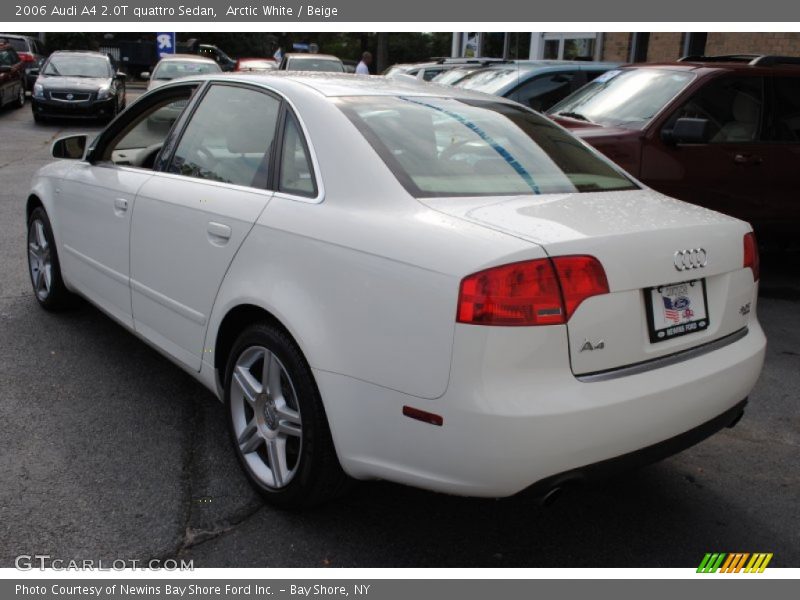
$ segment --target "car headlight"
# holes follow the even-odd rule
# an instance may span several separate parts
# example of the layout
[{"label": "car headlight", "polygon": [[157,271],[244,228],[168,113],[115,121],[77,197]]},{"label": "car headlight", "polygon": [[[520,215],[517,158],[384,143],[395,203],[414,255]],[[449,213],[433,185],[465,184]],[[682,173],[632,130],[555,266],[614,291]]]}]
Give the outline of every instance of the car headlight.
[{"label": "car headlight", "polygon": [[44,98],[44,90],[43,85],[39,83],[35,83],[33,89],[33,97],[38,98]]},{"label": "car headlight", "polygon": [[111,93],[111,89],[110,86],[108,87],[101,87],[98,91],[97,98],[100,99],[104,99],[110,97]]}]

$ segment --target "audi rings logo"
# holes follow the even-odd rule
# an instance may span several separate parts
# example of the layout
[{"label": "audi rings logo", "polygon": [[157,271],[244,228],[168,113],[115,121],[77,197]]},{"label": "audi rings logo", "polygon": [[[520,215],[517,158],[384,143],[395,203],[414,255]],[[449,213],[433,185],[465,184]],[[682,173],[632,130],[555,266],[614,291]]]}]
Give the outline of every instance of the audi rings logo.
[{"label": "audi rings logo", "polygon": [[706,249],[700,248],[694,248],[692,249],[688,249],[676,251],[674,254],[674,266],[679,271],[684,271],[694,269],[702,268],[706,266],[708,261]]}]

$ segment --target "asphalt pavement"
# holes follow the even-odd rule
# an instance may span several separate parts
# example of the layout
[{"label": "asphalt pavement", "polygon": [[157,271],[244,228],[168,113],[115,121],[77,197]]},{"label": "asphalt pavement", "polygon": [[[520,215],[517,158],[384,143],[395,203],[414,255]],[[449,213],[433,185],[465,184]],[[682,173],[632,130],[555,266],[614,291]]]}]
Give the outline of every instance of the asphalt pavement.
[{"label": "asphalt pavement", "polygon": [[35,125],[29,107],[0,110],[0,567],[13,566],[15,556],[36,553],[64,559],[193,559],[196,567],[692,567],[708,552],[774,552],[771,566],[800,567],[800,278],[800,255],[766,257],[759,314],[769,340],[766,366],[741,423],[668,460],[598,486],[569,493],[547,508],[524,496],[499,501],[452,497],[381,482],[358,483],[344,499],[308,512],[283,512],[262,504],[239,469],[227,437],[222,404],[186,374],[87,303],[60,315],[40,310],[32,294],[26,266],[24,208],[32,174],[48,161],[51,140],[72,131],[100,130],[95,124],[67,123]]}]

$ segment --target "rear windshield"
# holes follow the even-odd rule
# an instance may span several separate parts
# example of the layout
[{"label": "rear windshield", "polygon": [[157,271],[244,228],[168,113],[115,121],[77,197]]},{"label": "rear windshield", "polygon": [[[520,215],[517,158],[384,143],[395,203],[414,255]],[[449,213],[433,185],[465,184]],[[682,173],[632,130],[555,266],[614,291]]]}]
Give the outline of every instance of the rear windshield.
[{"label": "rear windshield", "polygon": [[546,118],[514,105],[492,101],[471,101],[448,98],[371,96],[339,98],[338,105],[364,136],[407,190],[416,197],[447,196],[478,196],[584,192],[637,189],[636,185],[618,169],[596,155],[581,142]]},{"label": "rear windshield", "polygon": [[668,103],[694,79],[694,75],[689,72],[654,68],[635,68],[631,69],[609,71],[598,77],[551,108],[548,113],[552,115],[563,116],[610,126],[632,129],[642,129]]},{"label": "rear windshield", "polygon": [[315,71],[324,72],[344,72],[343,63],[337,60],[327,59],[309,59],[303,58],[301,59],[290,59],[287,64],[287,70]]},{"label": "rear windshield", "polygon": [[0,44],[7,43],[13,47],[15,51],[22,52],[29,52],[28,44],[27,44],[26,40],[19,38],[6,38],[0,35]]},{"label": "rear windshield", "polygon": [[204,61],[162,61],[156,67],[152,77],[155,80],[171,80],[181,77],[221,72],[221,68],[215,63]]}]

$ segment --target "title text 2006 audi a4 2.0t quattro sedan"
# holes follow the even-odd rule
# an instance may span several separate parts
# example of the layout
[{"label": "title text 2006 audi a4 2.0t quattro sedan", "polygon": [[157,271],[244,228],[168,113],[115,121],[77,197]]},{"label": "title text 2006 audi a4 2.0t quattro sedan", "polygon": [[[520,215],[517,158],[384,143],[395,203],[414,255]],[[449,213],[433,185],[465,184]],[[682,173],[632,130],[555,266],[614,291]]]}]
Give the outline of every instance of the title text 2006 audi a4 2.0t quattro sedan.
[{"label": "title text 2006 audi a4 2.0t quattro sedan", "polygon": [[750,227],[744,222],[666,197],[642,186],[562,128],[526,108],[503,99],[411,82],[302,73],[205,77],[175,81],[141,97],[90,144],[81,135],[56,141],[52,152],[63,159],[39,170],[27,201],[29,265],[36,297],[46,309],[62,307],[72,292],[85,297],[200,380],[226,403],[233,442],[246,474],[268,499],[280,505],[307,505],[339,493],[348,478],[380,478],[450,493],[502,497],[533,486],[542,495],[574,480],[590,480],[615,468],[651,461],[688,446],[738,419],[762,366],[766,341],[755,315],[759,261]]}]

